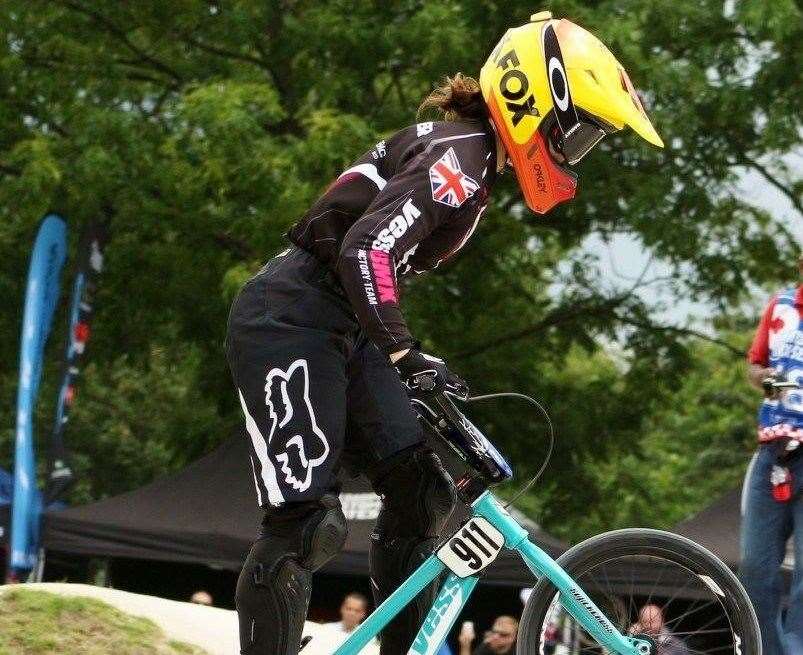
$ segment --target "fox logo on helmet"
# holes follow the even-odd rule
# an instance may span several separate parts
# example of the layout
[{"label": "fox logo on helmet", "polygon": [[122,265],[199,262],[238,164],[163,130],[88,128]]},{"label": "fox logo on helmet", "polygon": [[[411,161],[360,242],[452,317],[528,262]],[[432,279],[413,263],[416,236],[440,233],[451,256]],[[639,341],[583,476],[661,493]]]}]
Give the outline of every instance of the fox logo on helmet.
[{"label": "fox logo on helmet", "polygon": [[535,96],[531,93],[523,100],[529,91],[530,83],[526,74],[519,68],[520,62],[515,49],[511,49],[496,60],[496,66],[506,71],[499,82],[500,93],[506,100],[506,108],[513,114],[511,119],[514,127],[518,125],[524,116],[530,115],[537,117],[541,115],[535,105],[536,101]]}]

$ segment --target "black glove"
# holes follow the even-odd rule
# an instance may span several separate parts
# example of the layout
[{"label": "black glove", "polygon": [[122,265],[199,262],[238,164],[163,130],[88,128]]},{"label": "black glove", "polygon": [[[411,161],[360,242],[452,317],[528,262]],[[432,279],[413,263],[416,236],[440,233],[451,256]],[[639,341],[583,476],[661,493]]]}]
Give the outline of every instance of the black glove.
[{"label": "black glove", "polygon": [[782,372],[776,372],[762,380],[762,390],[763,388],[765,398],[772,400],[777,399],[780,395],[781,389],[775,385],[779,383],[787,381],[785,374]]},{"label": "black glove", "polygon": [[405,385],[412,390],[428,392],[449,392],[464,398],[468,397],[469,390],[466,382],[456,375],[449,371],[444,360],[424,353],[416,349],[411,349],[403,356],[397,360],[394,364]]},{"label": "black glove", "polygon": [[765,398],[769,399],[773,399],[777,397],[778,393],[777,389],[773,386],[777,379],[773,376],[769,376],[762,380],[762,387],[764,394]]}]

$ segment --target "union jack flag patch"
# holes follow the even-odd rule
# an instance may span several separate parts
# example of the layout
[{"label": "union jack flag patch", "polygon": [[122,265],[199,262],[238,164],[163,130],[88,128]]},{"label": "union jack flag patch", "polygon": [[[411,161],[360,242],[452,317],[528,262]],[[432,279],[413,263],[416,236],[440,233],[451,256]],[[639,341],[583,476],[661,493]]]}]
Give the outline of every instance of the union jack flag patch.
[{"label": "union jack flag patch", "polygon": [[450,147],[442,157],[430,167],[429,172],[433,200],[452,207],[460,207],[464,201],[473,195],[479,187],[478,183],[463,172],[456,154],[454,148]]}]

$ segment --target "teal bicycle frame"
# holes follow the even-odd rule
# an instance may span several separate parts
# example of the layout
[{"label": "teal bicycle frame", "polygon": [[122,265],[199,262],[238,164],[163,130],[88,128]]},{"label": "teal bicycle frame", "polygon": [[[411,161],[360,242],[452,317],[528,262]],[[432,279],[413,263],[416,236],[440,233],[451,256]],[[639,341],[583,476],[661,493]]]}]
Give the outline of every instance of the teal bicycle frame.
[{"label": "teal bicycle frame", "polygon": [[[650,642],[621,634],[586,594],[550,556],[529,540],[527,531],[509,514],[489,491],[485,490],[471,505],[473,517],[482,517],[504,536],[504,547],[518,552],[535,577],[546,576],[557,589],[561,604],[569,614],[577,620],[600,645],[619,655],[644,655],[651,652]],[[407,655],[434,655],[442,645],[479,580],[479,576],[460,577],[451,571],[442,586]],[[434,553],[354,631],[351,637],[336,650],[333,655],[356,655],[421,591],[441,574],[448,566]]]}]

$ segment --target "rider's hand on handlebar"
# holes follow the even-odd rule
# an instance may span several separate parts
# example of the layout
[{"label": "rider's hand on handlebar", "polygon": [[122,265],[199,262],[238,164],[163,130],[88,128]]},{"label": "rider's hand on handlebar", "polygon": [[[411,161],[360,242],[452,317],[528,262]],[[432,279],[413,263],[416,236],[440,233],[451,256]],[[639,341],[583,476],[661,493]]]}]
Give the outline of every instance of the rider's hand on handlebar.
[{"label": "rider's hand on handlebar", "polygon": [[412,390],[435,393],[436,392],[449,392],[464,398],[468,396],[468,385],[464,380],[449,371],[444,360],[424,353],[417,349],[413,348],[395,362],[394,364],[402,380],[407,387]]},{"label": "rider's hand on handlebar", "polygon": [[778,398],[781,392],[787,389],[800,388],[799,383],[788,380],[784,372],[772,370],[771,374],[766,377],[762,380],[761,384],[765,397],[769,399],[774,399]]},{"label": "rider's hand on handlebar", "polygon": [[776,381],[775,376],[770,376],[763,379],[761,383],[762,388],[765,398],[769,399],[773,399],[777,397],[779,393],[777,389],[773,386]]}]

